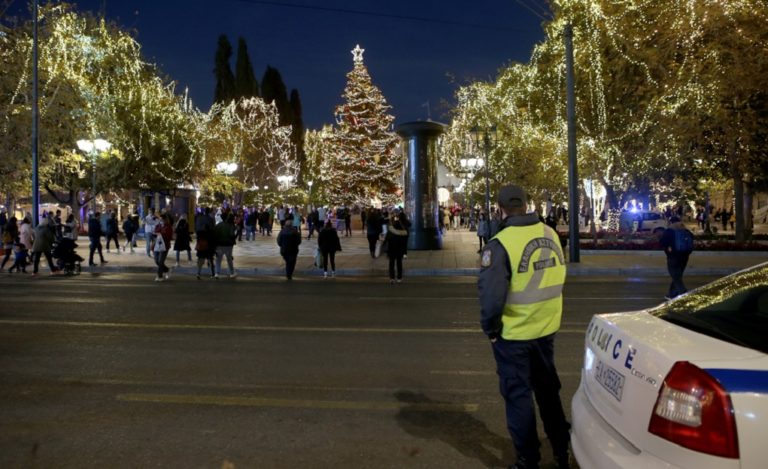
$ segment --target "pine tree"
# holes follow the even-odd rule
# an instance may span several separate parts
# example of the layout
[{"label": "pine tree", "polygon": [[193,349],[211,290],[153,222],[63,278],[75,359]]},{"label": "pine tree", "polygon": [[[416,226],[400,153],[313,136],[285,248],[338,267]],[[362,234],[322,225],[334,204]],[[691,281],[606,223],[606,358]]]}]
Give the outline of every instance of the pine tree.
[{"label": "pine tree", "polygon": [[280,117],[280,126],[291,125],[291,109],[288,101],[287,90],[279,71],[275,68],[268,66],[262,79],[262,97],[266,103],[270,103],[274,102]]},{"label": "pine tree", "polygon": [[303,183],[305,179],[306,165],[306,155],[304,151],[304,139],[305,129],[303,121],[301,100],[297,89],[292,89],[290,96],[290,103],[292,127],[291,141],[295,146],[297,159],[300,166],[299,179],[299,183]]},{"label": "pine tree", "polygon": [[245,39],[240,37],[238,41],[238,45],[236,65],[235,84],[235,92],[236,98],[250,98],[259,96],[259,86],[254,73],[252,64],[249,56]]},{"label": "pine tree", "polygon": [[354,68],[347,75],[347,83],[343,95],[345,103],[336,107],[338,126],[334,128],[333,143],[335,150],[335,159],[329,163],[329,183],[328,192],[343,197],[341,201],[367,204],[374,199],[390,202],[396,200],[401,174],[402,162],[395,150],[399,138],[390,130],[395,117],[387,112],[391,109],[379,88],[374,85],[364,64],[362,55],[364,51],[358,46],[353,50]]},{"label": "pine tree", "polygon": [[214,103],[227,102],[235,98],[235,79],[230,67],[229,61],[232,54],[232,47],[226,35],[220,35],[218,42],[218,47],[215,56],[215,66],[214,73],[216,77],[216,84],[214,98]]}]

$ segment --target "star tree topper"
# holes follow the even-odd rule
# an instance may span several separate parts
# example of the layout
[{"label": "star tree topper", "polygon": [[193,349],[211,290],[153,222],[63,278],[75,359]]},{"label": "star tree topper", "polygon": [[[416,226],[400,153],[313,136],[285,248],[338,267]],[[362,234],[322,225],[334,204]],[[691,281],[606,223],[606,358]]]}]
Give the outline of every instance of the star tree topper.
[{"label": "star tree topper", "polygon": [[363,62],[363,54],[365,51],[365,49],[360,48],[359,43],[351,52],[353,55],[353,62],[356,64],[362,64]]}]

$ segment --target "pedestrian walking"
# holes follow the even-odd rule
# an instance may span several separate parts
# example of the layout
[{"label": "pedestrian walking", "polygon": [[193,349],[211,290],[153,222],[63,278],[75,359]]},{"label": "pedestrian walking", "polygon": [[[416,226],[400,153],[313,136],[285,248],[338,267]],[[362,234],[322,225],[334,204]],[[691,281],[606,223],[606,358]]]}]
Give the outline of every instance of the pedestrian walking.
[{"label": "pedestrian walking", "polygon": [[321,231],[318,236],[318,248],[320,249],[323,261],[322,264],[325,279],[329,276],[328,267],[328,262],[330,258],[331,272],[330,277],[335,277],[335,253],[343,250],[342,249],[338,233],[329,220]]},{"label": "pedestrian walking", "polygon": [[286,263],[286,278],[291,281],[297,260],[299,251],[299,246],[301,243],[301,236],[297,229],[293,226],[293,222],[291,218],[289,218],[285,221],[284,225],[277,238],[277,243],[280,248],[280,253]]},{"label": "pedestrian walking", "polygon": [[53,218],[53,223],[52,228],[54,229],[56,241],[57,240],[61,239],[63,234],[63,227],[62,223],[61,210],[57,209]]},{"label": "pedestrian walking", "polygon": [[19,229],[17,223],[17,219],[15,216],[11,216],[8,221],[3,232],[2,239],[2,244],[4,251],[4,255],[2,263],[0,266],[0,272],[3,272],[6,264],[10,258],[13,252],[15,244],[19,242]]},{"label": "pedestrian walking", "polygon": [[4,209],[0,209],[0,239],[2,239],[2,237],[5,231],[5,227],[7,226],[8,220],[8,216],[5,209],[3,208]]},{"label": "pedestrian walking", "polygon": [[21,242],[26,246],[27,250],[31,251],[33,242],[33,230],[29,216],[25,216],[23,219],[19,228],[19,237]]},{"label": "pedestrian walking", "polygon": [[350,208],[345,206],[344,209],[345,232],[345,237],[351,237],[352,235],[352,231],[351,222],[352,218],[351,214],[351,210]]},{"label": "pedestrian walking", "polygon": [[666,298],[671,299],[688,292],[683,281],[683,275],[691,253],[694,247],[694,238],[692,232],[685,227],[681,220],[678,217],[674,216],[669,219],[669,226],[662,235],[661,240],[661,245],[666,255],[668,271],[672,279]]},{"label": "pedestrian walking", "polygon": [[546,434],[552,446],[554,456],[559,468],[569,468],[569,424],[566,420],[559,394],[561,386],[554,363],[554,338],[560,327],[562,312],[562,290],[566,275],[563,253],[556,232],[540,221],[537,213],[526,213],[527,197],[520,186],[509,185],[501,188],[498,201],[503,217],[500,227],[501,231],[490,240],[483,250],[478,287],[481,306],[481,326],[491,343],[500,382],[500,391],[505,402],[507,427],[516,449],[517,459],[516,468],[538,468],[540,454],[533,396],[535,397]]},{"label": "pedestrian walking", "polygon": [[254,207],[251,208],[245,217],[246,237],[246,241],[255,240],[255,235],[256,227],[258,220],[258,213]]},{"label": "pedestrian walking", "polygon": [[110,212],[109,217],[106,224],[107,228],[106,235],[106,249],[109,254],[110,252],[110,241],[113,241],[114,243],[117,254],[120,254],[120,247],[118,239],[119,232],[117,216],[116,212]]},{"label": "pedestrian walking", "polygon": [[170,278],[170,269],[164,264],[167,257],[169,248],[171,244],[173,236],[173,224],[170,216],[167,213],[162,215],[155,227],[155,229],[152,246],[152,250],[157,268],[156,282],[161,282]]},{"label": "pedestrian walking", "polygon": [[62,238],[69,239],[73,241],[77,240],[79,228],[79,224],[71,212],[67,217],[65,221],[62,226]]},{"label": "pedestrian walking", "polygon": [[15,244],[13,249],[14,257],[14,261],[13,265],[9,268],[8,273],[11,273],[15,270],[22,273],[27,273],[26,268],[28,264],[29,258],[29,253],[26,248],[25,245],[19,242]]},{"label": "pedestrian walking", "polygon": [[222,222],[216,225],[214,229],[216,249],[216,269],[215,278],[219,278],[221,274],[221,266],[222,258],[226,257],[229,270],[229,278],[235,278],[237,275],[234,268],[233,257],[233,247],[236,243],[236,228],[234,224],[234,215],[230,212],[224,217]]},{"label": "pedestrian walking", "polygon": [[127,247],[130,247],[130,253],[133,254],[134,252],[134,239],[136,232],[138,228],[134,223],[134,219],[129,212],[126,216],[122,224],[123,229],[126,239],[126,241],[123,247],[123,251],[125,252]]},{"label": "pedestrian walking", "polygon": [[154,208],[150,208],[148,214],[144,220],[144,233],[146,245],[145,247],[147,256],[149,257],[153,257],[153,254],[151,250],[152,242],[154,241],[155,233],[155,229],[159,222],[159,219],[156,217]]},{"label": "pedestrian walking", "polygon": [[372,258],[375,258],[375,250],[377,242],[382,232],[382,228],[381,217],[377,209],[372,209],[367,217],[366,224],[366,230],[370,254]]},{"label": "pedestrian walking", "polygon": [[90,243],[89,252],[89,266],[93,266],[97,265],[93,261],[94,254],[97,250],[99,255],[101,264],[106,264],[107,262],[104,258],[102,250],[102,245],[101,241],[102,231],[100,217],[100,213],[96,212],[90,217],[88,224],[88,234]]},{"label": "pedestrian walking", "polygon": [[389,262],[389,273],[390,283],[402,283],[403,273],[402,261],[407,250],[408,232],[397,214],[393,215],[385,239],[387,246],[387,254]]},{"label": "pedestrian walking", "polygon": [[215,279],[216,273],[214,259],[216,252],[215,235],[212,227],[205,225],[201,225],[199,230],[196,233],[197,240],[195,248],[197,257],[197,280],[201,279],[201,273],[203,265],[208,261],[211,271],[210,277]]},{"label": "pedestrian walking", "polygon": [[477,236],[479,240],[479,247],[478,254],[482,252],[483,246],[487,244],[489,236],[489,222],[485,213],[486,212],[480,212],[479,219],[477,229]]},{"label": "pedestrian walking", "polygon": [[174,249],[176,253],[176,260],[175,267],[179,267],[180,263],[180,253],[187,250],[188,260],[192,262],[190,229],[186,214],[182,214],[179,219],[174,229],[175,235]]},{"label": "pedestrian walking", "polygon": [[34,230],[33,235],[34,240],[32,249],[33,265],[33,276],[37,276],[38,272],[40,259],[44,255],[48,264],[51,275],[55,275],[57,270],[53,263],[51,253],[55,239],[55,232],[51,230],[49,223],[52,221],[48,218],[43,218]]}]

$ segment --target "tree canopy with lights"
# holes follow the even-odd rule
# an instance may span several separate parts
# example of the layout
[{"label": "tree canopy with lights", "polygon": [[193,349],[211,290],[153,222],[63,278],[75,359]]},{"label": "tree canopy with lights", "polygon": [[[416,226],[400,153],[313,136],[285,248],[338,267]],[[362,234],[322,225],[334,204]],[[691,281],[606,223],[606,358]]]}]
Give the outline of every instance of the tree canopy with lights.
[{"label": "tree canopy with lights", "polygon": [[[215,185],[219,177],[213,170],[218,162],[235,160],[242,165],[238,180],[244,185],[281,171],[295,171],[295,152],[290,141],[290,127],[279,126],[275,108],[258,98],[221,103],[206,114],[193,107],[187,97],[177,95],[174,83],[162,78],[158,69],[143,59],[140,46],[133,37],[115,25],[89,15],[78,13],[67,3],[52,3],[40,8],[40,184],[61,202],[76,205],[88,200],[77,196],[91,191],[90,175],[95,166],[100,192],[128,189],[174,189],[183,185],[206,188]],[[0,61],[4,71],[0,76],[0,153],[0,191],[13,194],[28,194],[31,168],[30,139],[31,111],[31,20],[22,24],[0,22]],[[112,143],[111,149],[95,158],[76,150],[76,140],[102,138]]]},{"label": "tree canopy with lights", "polygon": [[[389,112],[391,108],[379,88],[373,84],[369,73],[363,61],[363,50],[358,46],[353,50],[354,68],[347,75],[347,82],[343,95],[344,103],[336,107],[337,124],[331,133],[324,133],[322,138],[308,139],[306,153],[321,151],[323,156],[316,169],[315,180],[319,191],[326,196],[327,201],[335,203],[353,203],[370,204],[373,199],[391,202],[397,198],[402,166],[401,160],[395,150],[399,137],[391,130],[394,117]],[[324,142],[320,147],[317,142]]]},{"label": "tree canopy with lights", "polygon": [[554,18],[545,24],[546,40],[535,47],[529,63],[506,66],[494,83],[474,83],[459,89],[453,124],[444,145],[448,165],[457,171],[460,156],[467,151],[467,133],[471,127],[496,125],[500,130],[500,143],[492,152],[491,167],[498,176],[497,185],[510,180],[525,185],[541,201],[546,194],[565,194],[565,177],[547,178],[548,168],[565,175],[565,71],[563,33],[566,24],[573,24],[577,107],[577,127],[580,174],[604,186],[609,204],[616,209],[628,198],[696,197],[698,181],[731,179],[737,199],[737,217],[742,205],[739,194],[744,186],[747,193],[765,178],[766,137],[768,61],[763,60],[768,50],[768,4],[758,0],[701,0],[686,2],[671,0],[553,0]]}]

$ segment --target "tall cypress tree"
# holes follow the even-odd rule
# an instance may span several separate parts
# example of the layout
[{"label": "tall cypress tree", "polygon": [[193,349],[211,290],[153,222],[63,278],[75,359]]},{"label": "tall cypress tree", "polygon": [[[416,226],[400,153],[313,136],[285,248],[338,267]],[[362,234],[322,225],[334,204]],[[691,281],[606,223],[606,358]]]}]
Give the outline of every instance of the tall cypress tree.
[{"label": "tall cypress tree", "polygon": [[218,47],[215,56],[215,66],[214,73],[216,77],[216,84],[214,96],[214,102],[227,102],[235,98],[235,79],[230,67],[230,58],[232,54],[232,47],[226,36],[222,34],[218,40]]},{"label": "tall cypress tree", "polygon": [[292,89],[290,96],[290,106],[292,118],[292,127],[291,140],[294,144],[296,148],[296,155],[300,166],[299,179],[299,183],[303,183],[305,179],[306,163],[306,155],[304,151],[304,143],[305,129],[303,121],[301,100],[297,89]]},{"label": "tall cypress tree", "polygon": [[275,102],[280,118],[280,125],[290,125],[292,116],[287,94],[287,90],[279,71],[275,68],[268,66],[262,79],[261,90],[261,95],[265,102],[270,103]]},{"label": "tall cypress tree", "polygon": [[247,98],[259,96],[259,86],[254,73],[252,64],[249,56],[245,39],[240,37],[238,41],[238,45],[235,74],[235,94],[237,98]]}]

